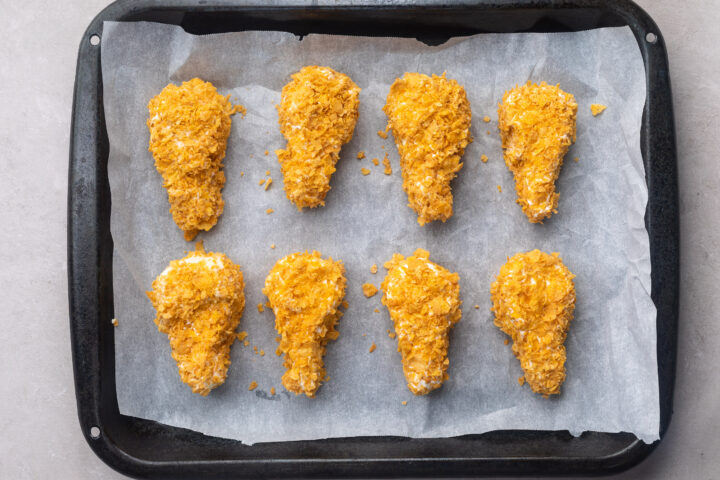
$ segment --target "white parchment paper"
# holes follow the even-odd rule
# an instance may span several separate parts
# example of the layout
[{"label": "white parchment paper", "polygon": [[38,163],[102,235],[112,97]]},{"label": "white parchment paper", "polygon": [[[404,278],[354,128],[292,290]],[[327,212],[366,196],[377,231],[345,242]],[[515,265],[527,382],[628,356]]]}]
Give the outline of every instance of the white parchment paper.
[{"label": "white parchment paper", "polygon": [[[632,432],[647,443],[658,438],[659,410],[656,351],[656,310],[650,298],[649,242],[643,219],[647,198],[639,139],[645,92],[644,67],[636,42],[629,28],[601,29],[578,33],[480,35],[455,39],[435,48],[411,39],[310,35],[301,40],[288,32],[252,32],[193,37],[178,27],[153,23],[105,23],[102,44],[104,103],[110,147],[109,174],[112,193],[113,278],[115,313],[120,322],[115,334],[117,392],[120,412],[247,443],[367,435],[442,437],[506,429]],[[239,329],[249,332],[250,347],[235,343],[227,383],[204,398],[193,394],[179,379],[166,336],[156,331],[153,308],[144,293],[167,264],[192,248],[172,221],[164,188],[148,151],[147,102],[170,82],[178,83],[197,76],[216,85],[220,92],[247,107],[247,116],[235,115],[226,158],[225,211],[215,229],[201,235],[207,250],[224,252],[244,268],[247,307]],[[391,137],[384,141],[375,134],[387,124],[382,109],[391,82],[406,71],[446,74],[464,86],[472,106],[474,142],[466,149],[463,168],[454,182],[455,214],[449,221],[420,227],[401,187],[397,152]],[[488,288],[508,255],[536,248],[559,253],[576,278],[577,306],[567,341],[567,379],[559,396],[547,400],[516,383],[522,371],[492,320]],[[325,363],[331,378],[313,399],[291,396],[281,387],[282,359],[275,355],[274,314],[256,310],[266,275],[277,260],[288,253],[314,249],[346,263],[349,307],[339,323],[340,338],[329,345]],[[299,213],[285,197],[275,151],[286,144],[278,129],[276,109],[282,87],[297,69],[314,64],[329,66],[348,75],[362,88],[359,119],[353,140],[344,147],[324,207]],[[449,381],[430,395],[415,398],[406,388],[396,344],[385,331],[393,327],[378,295],[367,300],[360,291],[364,281],[379,285],[386,272],[381,266],[395,251],[409,256],[418,246],[431,251],[431,259],[460,274],[464,316],[451,335]],[[557,186],[560,193],[559,213],[541,225],[531,225],[516,204],[513,180],[502,159],[495,109],[505,90],[528,80],[556,83],[574,95],[579,105],[576,142],[568,154]],[[394,174],[386,177],[370,160],[388,151]],[[610,106],[600,117],[590,116],[591,102]],[[257,185],[269,169],[274,182],[268,191]],[[381,267],[376,275],[369,273],[373,262]],[[255,355],[252,346],[265,350],[265,356]],[[363,161],[355,158],[361,149],[368,155]],[[260,387],[247,391],[252,380]],[[362,166],[373,172],[361,176]]]}]

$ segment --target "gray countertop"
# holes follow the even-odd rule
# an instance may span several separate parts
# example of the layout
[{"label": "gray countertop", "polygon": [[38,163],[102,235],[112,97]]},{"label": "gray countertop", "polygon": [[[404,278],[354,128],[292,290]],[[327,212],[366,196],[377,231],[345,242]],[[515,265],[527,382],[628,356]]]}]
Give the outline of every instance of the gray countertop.
[{"label": "gray countertop", "polygon": [[[79,0],[64,2],[0,0],[0,33],[3,37],[0,57],[0,158],[4,166],[0,178],[0,225],[4,227],[6,243],[0,250],[0,309],[4,316],[0,337],[0,430],[0,479],[45,478],[99,479],[126,478],[105,466],[84,442],[77,419],[73,386],[68,323],[66,248],[66,192],[71,103],[78,44],[87,24],[107,4],[107,0]],[[631,479],[720,479],[720,410],[717,403],[720,396],[720,324],[712,314],[720,310],[720,296],[715,289],[720,275],[720,259],[712,253],[720,244],[720,163],[716,160],[720,147],[720,50],[714,44],[720,17],[719,0],[695,0],[686,3],[667,0],[642,0],[638,3],[654,18],[663,33],[669,54],[677,128],[682,247],[680,329],[674,416],[664,441],[645,462],[616,478]]]}]

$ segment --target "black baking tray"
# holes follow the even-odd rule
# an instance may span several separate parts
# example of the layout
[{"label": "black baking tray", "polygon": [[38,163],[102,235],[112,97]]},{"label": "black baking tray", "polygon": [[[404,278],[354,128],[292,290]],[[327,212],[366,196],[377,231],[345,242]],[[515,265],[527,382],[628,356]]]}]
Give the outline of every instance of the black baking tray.
[{"label": "black baking tray", "polygon": [[280,30],[302,35],[312,33],[413,37],[434,45],[454,36],[488,32],[572,31],[611,26],[630,26],[637,40],[646,68],[647,97],[642,120],[641,143],[649,194],[645,221],[649,233],[652,268],[652,298],[657,308],[657,342],[661,439],[671,419],[675,371],[678,302],[679,240],[675,133],[667,56],[663,38],[653,20],[633,2],[622,0],[451,1],[415,4],[389,0],[377,2],[338,1],[328,5],[293,6],[290,1],[148,0],[118,1],[103,10],[91,23],[81,40],[77,65],[71,131],[68,206],[68,269],[71,341],[78,412],[82,432],[94,452],[111,467],[130,476],[142,478],[197,478],[339,476],[469,476],[539,474],[610,474],[630,468],[648,456],[660,441],[647,445],[628,433],[587,432],[576,438],[566,432],[516,430],[438,439],[415,439],[379,436],[257,444],[253,446],[119,414],[116,394],[113,313],[112,238],[110,232],[110,193],[107,171],[109,145],[105,125],[100,57],[102,48],[95,42],[103,34],[103,21],[150,21],[179,25],[192,34],[201,34],[248,30]]}]

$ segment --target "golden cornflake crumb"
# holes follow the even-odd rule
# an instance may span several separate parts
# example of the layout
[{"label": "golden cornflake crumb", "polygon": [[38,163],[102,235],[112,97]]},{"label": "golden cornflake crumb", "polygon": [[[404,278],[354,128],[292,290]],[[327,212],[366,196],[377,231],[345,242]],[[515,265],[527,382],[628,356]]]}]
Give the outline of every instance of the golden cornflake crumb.
[{"label": "golden cornflake crumb", "polygon": [[501,185],[497,185],[498,192],[502,193],[502,189]]},{"label": "golden cornflake crumb", "polygon": [[374,311],[375,313],[379,313],[381,311],[377,308],[375,308]]},{"label": "golden cornflake crumb", "polygon": [[270,170],[266,170],[265,174],[267,175],[265,176],[269,176],[271,174]]},{"label": "golden cornflake crumb", "polygon": [[271,208],[269,208],[265,211],[266,215],[267,213],[268,215],[273,213],[275,211]]},{"label": "golden cornflake crumb", "polygon": [[344,300],[341,302],[341,306],[346,309],[349,307],[349,303],[345,300]]},{"label": "golden cornflake crumb", "polygon": [[372,343],[369,349],[369,353],[371,353],[375,351],[376,349],[377,348],[375,343]]},{"label": "golden cornflake crumb", "polygon": [[509,344],[509,340],[510,339],[506,338],[504,340],[504,345],[508,345]]},{"label": "golden cornflake crumb", "polygon": [[269,150],[265,150],[264,153],[265,156],[269,155]]},{"label": "golden cornflake crumb", "polygon": [[405,406],[407,405],[407,401],[403,401],[400,403],[404,406]]},{"label": "golden cornflake crumb", "polygon": [[260,356],[264,356],[265,355],[265,351],[261,349],[259,352],[259,354]]},{"label": "golden cornflake crumb", "polygon": [[366,283],[362,285],[362,290],[364,295],[368,298],[369,298],[377,294],[378,290],[375,286],[369,283]]},{"label": "golden cornflake crumb", "polygon": [[257,309],[259,313],[263,313],[264,311],[264,305],[261,303],[260,302],[257,306]]},{"label": "golden cornflake crumb", "polygon": [[479,309],[480,308],[478,304],[474,305],[475,310],[476,309]]},{"label": "golden cornflake crumb", "polygon": [[240,173],[241,177],[244,177],[245,173],[244,175],[244,171],[241,171]]},{"label": "golden cornflake crumb", "polygon": [[382,138],[385,139],[387,139],[387,135],[388,136],[386,132],[381,130],[378,130],[377,135]]},{"label": "golden cornflake crumb", "polygon": [[491,135],[491,131],[489,130],[487,130],[486,133],[487,135]]},{"label": "golden cornflake crumb", "polygon": [[372,161],[372,163],[376,166],[380,165],[379,164],[379,160],[377,158],[373,158]]},{"label": "golden cornflake crumb", "polygon": [[244,118],[247,112],[246,108],[242,105],[238,104],[233,107],[233,113],[239,113],[243,116]]},{"label": "golden cornflake crumb", "polygon": [[389,330],[386,330],[387,333],[389,338],[393,339],[397,336],[396,335],[393,331],[388,329]]},{"label": "golden cornflake crumb", "polygon": [[274,248],[276,247],[274,243],[270,245],[271,250],[272,249],[276,249]]},{"label": "golden cornflake crumb", "polygon": [[113,326],[117,327],[118,325],[119,324],[117,319],[115,318],[113,318],[111,322]]},{"label": "golden cornflake crumb", "polygon": [[272,178],[268,178],[266,183],[265,184],[264,190],[267,191],[273,182],[273,180]]},{"label": "golden cornflake crumb", "polygon": [[486,116],[483,117],[483,120],[485,123],[489,123],[491,121],[490,117],[486,115]]},{"label": "golden cornflake crumb", "polygon": [[481,155],[481,160],[483,163],[487,163],[488,159],[488,158],[485,154]]},{"label": "golden cornflake crumb", "polygon": [[525,381],[524,376],[520,376],[518,379],[518,382],[520,386],[524,385]]},{"label": "golden cornflake crumb", "polygon": [[258,385],[256,381],[252,381],[249,386],[248,389],[250,391],[252,391],[257,388]]},{"label": "golden cornflake crumb", "polygon": [[387,153],[385,153],[383,160],[384,170],[383,174],[387,175],[391,175],[392,173],[392,168]]},{"label": "golden cornflake crumb", "polygon": [[275,352],[276,355],[278,356],[282,356],[283,353],[280,347],[278,347]]},{"label": "golden cornflake crumb", "polygon": [[365,157],[366,156],[364,151],[359,151],[357,155],[357,159],[364,159]]},{"label": "golden cornflake crumb", "polygon": [[255,354],[258,354],[259,353],[258,348],[257,346],[253,346],[253,350]]},{"label": "golden cornflake crumb", "polygon": [[243,345],[245,346],[249,346],[250,344],[249,340],[244,340]]},{"label": "golden cornflake crumb", "polygon": [[363,337],[367,337],[365,336],[368,334],[364,333],[362,335]]},{"label": "golden cornflake crumb", "polygon": [[591,104],[591,112],[593,116],[596,116],[603,112],[607,107],[607,106],[600,104]]},{"label": "golden cornflake crumb", "polygon": [[276,393],[276,391],[274,387],[271,387],[270,389],[270,393],[271,395],[275,395]]},{"label": "golden cornflake crumb", "polygon": [[361,170],[362,175],[366,176],[370,174],[372,172],[368,169],[363,167]]},{"label": "golden cornflake crumb", "polygon": [[378,268],[377,264],[373,264],[370,269],[370,272],[373,274],[377,273],[378,269]]},{"label": "golden cornflake crumb", "polygon": [[241,331],[236,334],[238,340],[241,341],[245,340],[245,339],[248,335],[249,334],[245,331]]},{"label": "golden cornflake crumb", "polygon": [[265,182],[266,181],[265,179],[261,179],[260,181],[259,179],[258,185],[262,186]]}]

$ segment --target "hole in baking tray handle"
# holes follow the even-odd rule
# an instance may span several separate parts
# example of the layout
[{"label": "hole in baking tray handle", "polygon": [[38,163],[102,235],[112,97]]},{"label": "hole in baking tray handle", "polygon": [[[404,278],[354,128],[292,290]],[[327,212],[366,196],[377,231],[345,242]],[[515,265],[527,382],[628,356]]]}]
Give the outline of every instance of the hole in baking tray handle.
[{"label": "hole in baking tray handle", "polygon": [[99,45],[100,41],[100,39],[99,35],[95,34],[94,34],[90,36],[89,39],[91,45],[95,46]]},{"label": "hole in baking tray handle", "polygon": [[95,440],[99,439],[101,435],[101,431],[99,427],[97,426],[91,426],[90,429],[90,437]]},{"label": "hole in baking tray handle", "polygon": [[650,32],[646,34],[645,38],[647,42],[651,44],[655,44],[657,41],[657,35],[651,32]]}]

